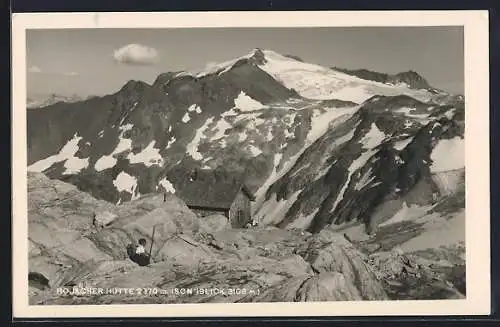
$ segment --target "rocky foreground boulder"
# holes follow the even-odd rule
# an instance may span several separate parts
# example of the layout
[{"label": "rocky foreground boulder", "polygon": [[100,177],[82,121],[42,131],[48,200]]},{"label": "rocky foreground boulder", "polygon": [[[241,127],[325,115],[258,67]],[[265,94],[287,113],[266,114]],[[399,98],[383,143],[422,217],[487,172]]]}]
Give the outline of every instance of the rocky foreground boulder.
[{"label": "rocky foreground boulder", "polygon": [[[28,173],[29,229],[29,291],[31,304],[82,304],[243,302],[383,300],[390,299],[385,285],[366,254],[361,252],[341,234],[327,229],[315,235],[299,230],[286,230],[273,227],[258,227],[246,229],[234,229],[224,223],[222,217],[199,218],[180,200],[172,195],[163,200],[163,195],[151,195],[117,206],[95,199],[73,186],[38,173]],[[126,246],[142,237],[147,239],[149,252],[153,227],[155,227],[154,243],[151,249],[152,263],[141,268],[127,257]],[[114,293],[61,295],[56,292],[58,288],[72,289],[76,286],[101,288],[105,290],[130,288],[143,291],[132,294]],[[93,224],[93,214],[97,212],[109,212],[118,216],[108,225],[98,229]]]}]

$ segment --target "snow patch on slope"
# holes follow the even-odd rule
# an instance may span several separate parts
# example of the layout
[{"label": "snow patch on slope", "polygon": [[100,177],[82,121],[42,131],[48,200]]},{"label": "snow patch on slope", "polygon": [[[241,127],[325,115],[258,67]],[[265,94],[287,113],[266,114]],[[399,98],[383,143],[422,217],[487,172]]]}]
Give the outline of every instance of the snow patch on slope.
[{"label": "snow patch on slope", "polygon": [[445,196],[449,196],[456,193],[460,188],[461,184],[464,183],[464,169],[458,169],[460,170],[455,170],[439,172],[432,174],[432,179],[439,189],[441,195]]},{"label": "snow patch on slope", "polygon": [[463,138],[456,137],[452,139],[442,139],[438,141],[438,142],[432,151],[430,156],[433,162],[430,168],[431,173],[435,173],[445,171],[460,169],[465,167],[465,143]]},{"label": "snow patch on slope", "polygon": [[172,137],[168,142],[166,148],[167,149],[169,149],[172,145],[172,144],[176,142],[176,138],[174,137]]},{"label": "snow patch on slope", "polygon": [[359,110],[359,107],[355,107],[351,108],[326,108],[324,110],[315,109],[311,118],[311,127],[307,135],[307,141],[308,145],[313,143],[323,135],[324,135],[329,128],[331,122],[344,115],[345,121],[357,111]]},{"label": "snow patch on slope", "polygon": [[319,210],[319,208],[317,208],[311,213],[307,215],[305,215],[301,213],[297,219],[296,219],[291,223],[286,226],[286,229],[293,229],[295,228],[305,230],[310,226],[315,216]]},{"label": "snow patch on slope", "polygon": [[193,112],[193,111],[197,113],[201,113],[202,112],[200,107],[196,104],[194,104],[189,107],[188,108],[188,112]]},{"label": "snow patch on slope", "polygon": [[394,142],[393,146],[396,150],[400,151],[404,149],[413,139],[413,137],[410,137],[403,140],[401,140]]},{"label": "snow patch on slope", "polygon": [[[452,245],[464,241],[466,232],[465,225],[465,209],[455,214],[449,219],[445,219],[442,217],[430,217],[424,225],[425,231],[421,234],[409,240],[401,245],[400,248],[405,252],[417,251],[431,248],[435,249],[441,246]],[[425,219],[427,217],[423,217],[421,220]]]},{"label": "snow patch on slope", "polygon": [[204,134],[204,133],[212,123],[213,123],[214,119],[212,116],[211,118],[207,119],[203,125],[197,130],[195,136],[187,146],[186,149],[187,152],[193,159],[198,160],[202,160],[203,156],[198,151],[198,147],[201,140]]},{"label": "snow patch on slope", "polygon": [[166,192],[169,193],[175,194],[176,191],[172,183],[165,177],[160,180],[158,185],[163,187]]},{"label": "snow patch on slope", "polygon": [[113,182],[113,184],[119,193],[120,192],[124,191],[131,194],[133,199],[134,197],[137,186],[137,178],[128,174],[127,173],[122,171],[117,176]]},{"label": "snow patch on slope", "polygon": [[387,136],[381,131],[380,130],[375,123],[371,123],[371,128],[367,134],[361,139],[361,141],[363,145],[363,149],[371,149],[381,144],[383,141]]},{"label": "snow patch on slope", "polygon": [[272,126],[269,126],[268,132],[265,139],[267,141],[272,141],[274,138],[274,136],[272,132]]},{"label": "snow patch on slope", "polygon": [[89,158],[83,158],[85,159],[74,157],[74,156],[69,158],[65,161],[64,166],[67,169],[61,174],[64,175],[68,175],[77,174],[82,170],[88,167],[89,165]]},{"label": "snow patch on slope", "polygon": [[136,154],[130,152],[127,158],[131,164],[143,163],[147,168],[153,165],[157,165],[161,166],[163,163],[163,159],[159,152],[159,149],[154,147],[156,141],[152,140],[149,145],[140,152]]},{"label": "snow patch on slope", "polygon": [[126,151],[132,149],[132,140],[123,137],[123,133],[133,128],[133,124],[127,124],[120,127],[121,132],[118,136],[119,140],[118,144],[114,150],[108,155],[104,155],[95,162],[94,168],[96,171],[100,171],[111,168],[115,166],[117,162],[115,155]]},{"label": "snow patch on slope", "polygon": [[255,157],[258,156],[263,153],[262,150],[253,145],[249,145],[248,147],[250,152],[254,158]]},{"label": "snow patch on slope", "polygon": [[104,156],[103,156],[97,160],[94,166],[94,169],[99,172],[100,171],[114,167],[116,165],[117,161],[112,155],[106,155]]},{"label": "snow patch on slope", "polygon": [[186,112],[181,121],[184,123],[185,123],[189,122],[191,118],[190,117],[189,113],[187,112]]},{"label": "snow patch on slope", "polygon": [[417,119],[421,124],[427,124],[429,121],[429,114],[427,113],[423,114],[413,113],[411,113],[417,109],[415,108],[402,107],[394,111],[394,113],[403,114],[405,117]]},{"label": "snow patch on slope", "polygon": [[358,191],[364,188],[365,187],[375,179],[375,176],[371,176],[372,170],[371,166],[368,171],[359,179],[354,187],[355,190]]},{"label": "snow patch on slope", "polygon": [[279,201],[276,200],[276,194],[273,194],[269,200],[265,201],[259,213],[259,215],[263,217],[261,223],[268,224],[276,224],[280,222],[285,218],[286,214],[295,202],[302,190],[294,192],[288,199],[283,199]]},{"label": "snow patch on slope", "polygon": [[225,135],[226,130],[231,129],[232,127],[231,123],[230,125],[224,118],[218,121],[217,124],[214,129],[216,132],[216,134],[212,137],[210,141],[213,141],[218,140],[224,137]]},{"label": "snow patch on slope", "polygon": [[238,141],[240,142],[244,142],[248,137],[248,135],[244,132],[242,132],[238,134]]},{"label": "snow patch on slope", "polygon": [[403,202],[401,209],[396,212],[392,217],[378,225],[381,227],[405,221],[411,220],[415,220],[425,215],[433,206],[421,206],[413,204],[408,206],[406,202]]},{"label": "snow patch on slope", "polygon": [[245,94],[242,90],[234,100],[234,104],[236,108],[240,109],[242,111],[252,111],[261,109],[266,107],[263,104]]},{"label": "snow patch on slope", "polygon": [[84,159],[75,157],[76,151],[77,153],[79,149],[78,144],[82,138],[76,132],[73,137],[65,144],[57,154],[48,157],[44,159],[38,161],[27,167],[29,172],[42,172],[49,168],[54,164],[66,160],[64,166],[67,170],[62,174],[73,174],[77,173],[82,169],[88,167],[88,158]]}]

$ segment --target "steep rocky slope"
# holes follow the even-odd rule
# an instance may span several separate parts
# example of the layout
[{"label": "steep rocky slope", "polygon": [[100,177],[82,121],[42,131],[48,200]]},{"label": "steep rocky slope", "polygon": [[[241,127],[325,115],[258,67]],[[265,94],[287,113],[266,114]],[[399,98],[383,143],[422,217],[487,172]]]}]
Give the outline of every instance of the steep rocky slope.
[{"label": "steep rocky slope", "polygon": [[[248,229],[231,229],[224,217],[197,218],[176,196],[169,196],[164,203],[162,196],[151,195],[117,206],[96,199],[69,184],[48,178],[39,173],[28,173],[29,193],[29,265],[30,303],[47,304],[163,303],[214,302],[332,301],[343,300],[388,300],[391,289],[381,277],[381,266],[372,264],[368,255],[360,251],[340,233],[325,230],[315,235],[297,230],[285,230],[271,227]],[[57,287],[71,288],[75,286],[107,288],[156,288],[162,292],[155,295],[136,294],[57,295]],[[156,229],[152,252],[153,263],[141,268],[128,259],[125,246],[143,236],[149,241],[153,225]],[[102,230],[96,230],[92,224],[92,212],[114,212],[118,217]],[[205,289],[227,290],[225,294],[213,293],[176,294],[175,291]],[[449,294],[459,294],[455,287],[440,281]],[[394,274],[399,275],[400,269],[393,268]],[[426,298],[427,293],[416,296]],[[407,296],[413,295],[399,290]]]},{"label": "steep rocky slope", "polygon": [[[300,156],[293,167],[268,188],[264,201],[256,214],[267,222],[283,228],[305,228],[315,233],[330,224],[340,225],[356,221],[364,222],[369,233],[380,224],[390,219],[401,210],[420,211],[421,216],[446,202],[464,192],[464,106],[442,106],[426,104],[406,96],[388,97],[376,96],[366,102],[352,115],[334,121],[327,131]],[[463,197],[447,209],[459,214],[464,208]]]}]

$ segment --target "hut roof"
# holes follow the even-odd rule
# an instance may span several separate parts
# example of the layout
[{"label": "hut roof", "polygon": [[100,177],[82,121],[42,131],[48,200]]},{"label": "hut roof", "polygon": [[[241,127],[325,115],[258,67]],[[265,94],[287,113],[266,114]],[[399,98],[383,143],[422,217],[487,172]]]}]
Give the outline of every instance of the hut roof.
[{"label": "hut roof", "polygon": [[231,205],[234,201],[240,189],[251,201],[255,199],[244,183],[232,182],[227,182],[208,180],[199,179],[190,181],[183,185],[181,190],[176,194],[189,206],[204,207],[218,209],[229,209]]}]

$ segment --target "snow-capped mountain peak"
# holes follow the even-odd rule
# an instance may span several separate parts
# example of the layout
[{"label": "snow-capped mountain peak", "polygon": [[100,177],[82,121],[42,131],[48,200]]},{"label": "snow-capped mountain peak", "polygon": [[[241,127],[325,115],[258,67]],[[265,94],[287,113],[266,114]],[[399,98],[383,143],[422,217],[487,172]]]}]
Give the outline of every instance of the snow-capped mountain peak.
[{"label": "snow-capped mountain peak", "polygon": [[[430,101],[438,93],[442,93],[430,87],[425,79],[413,71],[403,72],[384,82],[362,78],[354,74],[312,63],[308,63],[289,55],[283,55],[273,50],[256,48],[245,55],[219,63],[211,65],[204,70],[192,75],[199,79],[212,74],[222,75],[240,64],[249,64],[257,67],[274,78],[284,86],[295,91],[304,98],[318,100],[325,100],[334,99],[353,102],[360,104],[376,94],[391,96],[401,94],[405,94],[425,102]],[[418,86],[410,88],[410,84]]]}]

